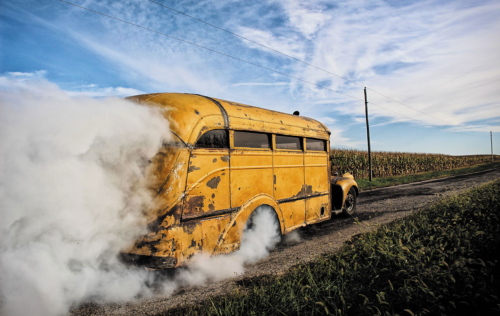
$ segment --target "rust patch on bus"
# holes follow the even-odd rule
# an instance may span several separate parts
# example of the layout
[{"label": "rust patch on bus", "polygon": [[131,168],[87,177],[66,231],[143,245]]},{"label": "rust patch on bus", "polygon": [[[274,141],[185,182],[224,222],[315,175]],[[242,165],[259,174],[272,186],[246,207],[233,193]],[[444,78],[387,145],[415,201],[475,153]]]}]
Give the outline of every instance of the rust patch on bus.
[{"label": "rust patch on bus", "polygon": [[229,160],[229,156],[227,155],[223,156],[222,155],[221,160],[224,162],[228,162]]},{"label": "rust patch on bus", "polygon": [[199,246],[193,238],[191,242],[191,244],[187,247],[190,248],[198,248]]},{"label": "rust patch on bus", "polygon": [[201,227],[201,223],[198,221],[194,221],[190,223],[182,226],[183,231],[187,234],[192,234],[194,231],[200,227]]},{"label": "rust patch on bus", "polygon": [[308,195],[312,195],[313,194],[312,187],[311,185],[304,184],[301,189],[294,197],[299,197]]},{"label": "rust patch on bus", "polygon": [[188,172],[192,172],[196,170],[200,170],[200,168],[195,166],[191,166],[188,168]]},{"label": "rust patch on bus", "polygon": [[220,181],[221,181],[220,176],[218,176],[213,178],[207,182],[207,186],[213,189],[216,189]]},{"label": "rust patch on bus", "polygon": [[[160,216],[154,221],[148,224],[148,230],[151,232],[156,232],[161,230],[165,228],[166,227],[160,226],[168,215],[169,212],[168,212],[161,216]],[[176,205],[174,208],[177,207]]]},{"label": "rust patch on bus", "polygon": [[197,210],[202,211],[204,206],[204,202],[205,196],[191,196],[187,199],[186,203],[186,207],[189,212],[196,212]]},{"label": "rust patch on bus", "polygon": [[168,211],[164,214],[160,216],[155,220],[151,222],[147,225],[149,231],[152,232],[158,232],[167,228],[169,227],[164,226],[164,223],[167,216],[172,216],[174,217],[174,221],[180,217],[180,208],[179,204],[176,204]]},{"label": "rust patch on bus", "polygon": [[160,237],[160,239],[153,241],[145,241],[144,239],[135,246],[139,249],[146,247],[150,250],[152,256],[154,256],[158,251],[157,245],[158,246],[162,243],[162,239]]}]

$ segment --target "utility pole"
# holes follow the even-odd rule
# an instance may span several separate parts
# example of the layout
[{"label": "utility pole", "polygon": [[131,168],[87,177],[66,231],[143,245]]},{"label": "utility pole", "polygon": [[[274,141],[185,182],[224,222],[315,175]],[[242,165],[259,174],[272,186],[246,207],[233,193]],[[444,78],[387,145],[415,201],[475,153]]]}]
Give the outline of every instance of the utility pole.
[{"label": "utility pole", "polygon": [[371,183],[372,179],[372,160],[371,155],[370,136],[369,129],[368,110],[368,105],[367,96],[366,87],[364,88],[365,106],[365,114],[366,118],[367,136],[368,148],[369,162],[369,180]]},{"label": "utility pole", "polygon": [[493,148],[492,135],[492,131],[490,131],[490,135],[491,149],[491,154],[492,162],[494,162]]}]

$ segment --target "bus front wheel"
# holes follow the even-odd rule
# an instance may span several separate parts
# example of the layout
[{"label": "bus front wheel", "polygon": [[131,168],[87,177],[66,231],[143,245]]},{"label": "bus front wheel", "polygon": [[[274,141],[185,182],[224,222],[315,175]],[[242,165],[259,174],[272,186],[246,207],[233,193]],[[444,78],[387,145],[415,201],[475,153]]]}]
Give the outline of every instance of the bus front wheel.
[{"label": "bus front wheel", "polygon": [[351,187],[347,195],[345,200],[344,205],[342,212],[343,217],[351,217],[354,213],[356,209],[356,192],[354,188],[355,187]]}]

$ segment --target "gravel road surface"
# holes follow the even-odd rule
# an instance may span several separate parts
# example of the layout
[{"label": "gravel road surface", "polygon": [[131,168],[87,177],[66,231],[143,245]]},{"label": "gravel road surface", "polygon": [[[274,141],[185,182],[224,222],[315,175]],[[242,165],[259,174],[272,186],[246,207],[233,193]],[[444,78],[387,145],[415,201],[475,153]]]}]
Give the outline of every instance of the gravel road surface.
[{"label": "gravel road surface", "polygon": [[[303,228],[299,232],[302,240],[298,242],[282,242],[271,252],[269,256],[254,264],[248,266],[244,275],[229,279],[200,286],[181,288],[168,297],[162,296],[138,300],[122,304],[104,304],[86,303],[72,310],[70,315],[157,315],[180,305],[196,303],[213,295],[220,295],[232,290],[236,286],[237,282],[243,279],[275,273],[283,273],[296,264],[307,262],[324,253],[334,251],[342,246],[346,240],[357,234],[375,229],[380,225],[388,223],[425,207],[447,196],[457,194],[463,191],[500,178],[500,169],[493,169],[470,174],[384,188],[369,190],[361,192],[358,198],[357,211],[353,218],[344,218],[337,216],[326,222]],[[361,223],[356,225],[356,218]]]}]

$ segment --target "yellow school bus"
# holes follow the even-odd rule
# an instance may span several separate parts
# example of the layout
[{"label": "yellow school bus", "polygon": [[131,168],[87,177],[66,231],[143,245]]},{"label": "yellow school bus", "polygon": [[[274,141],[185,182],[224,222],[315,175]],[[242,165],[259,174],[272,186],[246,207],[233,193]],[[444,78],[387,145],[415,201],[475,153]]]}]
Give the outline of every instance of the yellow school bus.
[{"label": "yellow school bus", "polygon": [[150,189],[155,197],[152,203],[145,211],[148,221],[149,233],[141,238],[129,249],[124,252],[124,256],[137,263],[153,269],[171,268],[185,265],[193,256],[202,252],[212,255],[229,253],[239,249],[245,225],[256,208],[262,205],[268,205],[275,211],[281,234],[286,234],[298,228],[330,219],[333,213],[342,213],[349,216],[355,211],[358,188],[351,174],[345,174],[341,177],[331,175],[329,129],[318,121],[297,115],[288,114],[200,95],[172,93],[160,93],[135,96],[127,99],[144,105],[161,108],[169,124],[174,140],[165,143],[146,169]]}]

